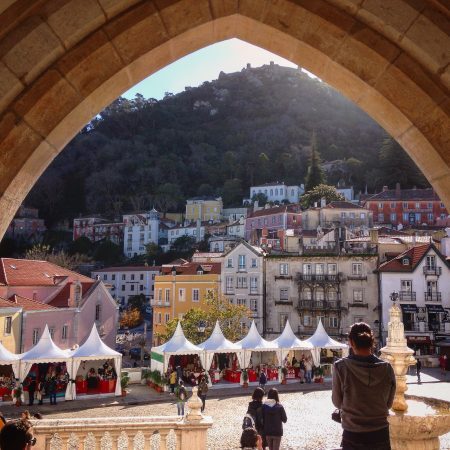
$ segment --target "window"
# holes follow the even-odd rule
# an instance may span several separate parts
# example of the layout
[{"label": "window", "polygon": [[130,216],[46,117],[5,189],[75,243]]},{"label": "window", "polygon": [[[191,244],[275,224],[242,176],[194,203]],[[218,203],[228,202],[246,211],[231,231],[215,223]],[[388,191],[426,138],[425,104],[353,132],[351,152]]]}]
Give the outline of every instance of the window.
[{"label": "window", "polygon": [[135,287],[135,285],[133,284],[131,285],[130,286],[130,290],[132,291],[136,290],[134,289]]},{"label": "window", "polygon": [[440,208],[444,209],[445,207],[444,203],[441,202],[440,204]]},{"label": "window", "polygon": [[167,324],[170,320],[170,315],[169,313],[165,313],[165,323]]},{"label": "window", "polygon": [[180,288],[178,294],[178,298],[180,302],[184,302],[186,300],[185,295],[185,290],[184,288]]},{"label": "window", "polygon": [[144,274],[140,274],[140,279],[141,281],[144,280]]},{"label": "window", "polygon": [[379,202],[381,203],[378,203],[378,207],[379,209],[383,209],[383,203]]},{"label": "window", "polygon": [[251,262],[251,266],[252,268],[256,268],[257,266],[257,260],[256,258],[252,258]]},{"label": "window", "polygon": [[311,318],[312,317],[304,315],[306,316],[303,316],[303,325],[307,327],[311,326]]},{"label": "window", "polygon": [[246,265],[246,263],[245,259],[246,259],[245,255],[239,255],[238,260],[238,269],[241,270],[245,269]]},{"label": "window", "polygon": [[236,304],[240,306],[246,306],[246,299],[238,298],[236,300]]},{"label": "window", "polygon": [[54,327],[49,327],[49,333],[52,339],[54,339],[54,335],[55,329]]},{"label": "window", "polygon": [[122,274],[122,280],[126,280],[126,275],[124,274]]},{"label": "window", "polygon": [[166,288],[165,291],[165,302],[168,303],[170,302],[170,289]]},{"label": "window", "polygon": [[68,335],[68,325],[63,325],[62,329],[62,333],[61,336],[62,340],[66,340]]},{"label": "window", "polygon": [[11,334],[12,324],[12,316],[9,316],[5,318],[5,322],[4,335],[9,335]]},{"label": "window", "polygon": [[97,304],[95,308],[95,321],[100,321],[101,319],[101,305],[99,304]]},{"label": "window", "polygon": [[144,285],[140,285],[139,287],[141,292],[142,291],[144,290]]},{"label": "window", "polygon": [[226,292],[233,292],[233,277],[231,276],[227,276],[226,279]]},{"label": "window", "polygon": [[280,288],[280,301],[288,301],[289,299],[289,295],[288,288]]},{"label": "window", "polygon": [[337,264],[328,264],[328,274],[331,275],[336,275],[337,273]]},{"label": "window", "polygon": [[257,299],[250,299],[250,310],[254,312],[257,312]]},{"label": "window", "polygon": [[250,280],[250,289],[251,293],[257,293],[258,291],[258,278],[256,277],[251,277]]},{"label": "window", "polygon": [[312,274],[312,265],[310,264],[303,264],[303,273],[304,275],[308,275]]},{"label": "window", "polygon": [[403,258],[402,261],[402,265],[407,266],[409,265],[409,260],[410,262],[409,258]]},{"label": "window", "polygon": [[362,275],[362,263],[352,263],[352,275]]},{"label": "window", "polygon": [[434,270],[436,267],[436,260],[435,256],[427,256],[426,259],[426,266],[428,270]]},{"label": "window", "polygon": [[321,264],[316,264],[315,267],[316,273],[317,275],[321,275],[324,274],[324,264],[320,263]]},{"label": "window", "polygon": [[320,288],[315,291],[315,300],[319,301],[323,301],[324,299],[324,290],[321,288]]},{"label": "window", "polygon": [[353,292],[353,301],[356,302],[363,302],[363,290],[361,289],[354,289]]},{"label": "window", "polygon": [[392,222],[396,222],[396,213],[391,213],[390,216],[390,221]]},{"label": "window", "polygon": [[338,328],[339,326],[339,322],[337,317],[330,317],[329,320],[329,326],[332,328]]},{"label": "window", "polygon": [[305,300],[311,300],[312,298],[312,294],[311,289],[307,288],[306,287],[303,291],[302,299],[303,298]]},{"label": "window", "polygon": [[280,275],[288,275],[289,273],[289,265],[286,263],[281,263],[279,266],[280,271]]},{"label": "window", "polygon": [[341,218],[344,219],[346,218],[346,212],[341,212]]},{"label": "window", "polygon": [[361,219],[365,219],[365,215],[367,214],[364,213],[360,213],[360,217]]},{"label": "window", "polygon": [[107,280],[108,279],[108,275],[106,274],[103,275],[103,280]]},{"label": "window", "polygon": [[433,213],[428,213],[428,221],[431,222],[432,222],[434,218]]},{"label": "window", "polygon": [[39,336],[40,332],[39,328],[34,328],[32,334],[32,341],[33,345],[37,344],[37,343],[39,340]]},{"label": "window", "polygon": [[391,209],[395,209],[396,207],[396,203],[395,202],[391,202],[390,207]]},{"label": "window", "polygon": [[403,202],[403,209],[408,209],[408,203],[407,202]]},{"label": "window", "polygon": [[237,277],[237,288],[247,288],[247,277]]},{"label": "window", "polygon": [[409,218],[409,214],[407,213],[403,213],[403,220],[404,222],[408,222]]},{"label": "window", "polygon": [[432,203],[429,202],[428,205],[428,209],[432,209],[433,207]]},{"label": "window", "polygon": [[162,300],[162,290],[160,287],[158,290],[158,299],[160,303]]},{"label": "window", "polygon": [[194,288],[193,290],[192,288],[192,301],[195,302],[199,302],[199,289]]},{"label": "window", "polygon": [[111,280],[114,281],[115,281],[115,274],[112,274],[111,276]]},{"label": "window", "polygon": [[280,331],[283,330],[288,320],[288,314],[284,313],[281,313],[279,317],[280,317]]},{"label": "window", "polygon": [[401,280],[401,291],[404,292],[412,292],[412,280]]},{"label": "window", "polygon": [[157,323],[160,324],[162,323],[162,313],[158,313],[158,319]]},{"label": "window", "polygon": [[384,215],[383,213],[379,213],[378,216],[378,222],[384,222]]},{"label": "window", "polygon": [[415,203],[415,208],[418,209],[420,209],[420,203],[418,202]]},{"label": "window", "polygon": [[135,279],[135,275],[133,274],[131,274],[131,281],[134,281]]}]

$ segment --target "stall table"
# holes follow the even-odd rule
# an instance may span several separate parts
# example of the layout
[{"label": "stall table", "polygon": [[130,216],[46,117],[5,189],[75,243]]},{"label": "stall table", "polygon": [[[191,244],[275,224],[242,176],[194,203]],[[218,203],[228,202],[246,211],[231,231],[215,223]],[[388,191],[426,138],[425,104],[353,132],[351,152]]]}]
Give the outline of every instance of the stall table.
[{"label": "stall table", "polygon": [[235,371],[228,369],[225,370],[224,379],[227,381],[234,383],[239,383],[240,381],[240,375],[241,375],[240,371]]},{"label": "stall table", "polygon": [[278,369],[267,368],[267,377],[268,381],[274,381],[278,380]]},{"label": "stall table", "polygon": [[297,375],[295,369],[296,368],[287,368],[288,372],[286,378],[289,379],[295,379]]},{"label": "stall table", "polygon": [[258,376],[256,371],[252,369],[248,369],[248,378],[249,382],[257,382],[258,380]]},{"label": "stall table", "polygon": [[113,393],[115,392],[115,388],[116,380],[114,379],[110,379],[112,380],[100,380],[99,383],[99,389],[101,394],[109,393]]},{"label": "stall table", "polygon": [[87,394],[88,389],[86,380],[75,381],[76,387],[76,394]]}]

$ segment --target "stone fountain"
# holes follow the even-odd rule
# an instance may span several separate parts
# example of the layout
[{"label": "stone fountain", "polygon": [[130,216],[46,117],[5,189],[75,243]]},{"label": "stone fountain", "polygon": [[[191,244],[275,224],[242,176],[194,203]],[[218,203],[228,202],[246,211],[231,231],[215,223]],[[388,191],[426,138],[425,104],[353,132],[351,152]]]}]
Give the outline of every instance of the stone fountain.
[{"label": "stone fountain", "polygon": [[391,444],[392,450],[440,450],[439,436],[450,431],[450,417],[448,403],[434,401],[430,399],[423,398],[405,401],[405,393],[407,389],[406,380],[406,374],[410,365],[415,365],[414,351],[408,347],[404,332],[404,328],[401,318],[401,309],[396,303],[399,294],[394,293],[390,296],[394,303],[389,312],[390,318],[388,326],[388,332],[387,345],[380,350],[382,359],[389,362],[392,366],[396,377],[397,387],[391,413],[389,417]]}]

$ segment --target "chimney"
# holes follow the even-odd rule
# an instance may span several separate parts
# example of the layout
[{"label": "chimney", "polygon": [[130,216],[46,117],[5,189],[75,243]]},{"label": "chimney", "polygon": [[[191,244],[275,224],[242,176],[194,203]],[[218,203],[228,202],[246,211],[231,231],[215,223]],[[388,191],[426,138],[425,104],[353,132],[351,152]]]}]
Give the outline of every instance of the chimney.
[{"label": "chimney", "polygon": [[389,191],[388,190],[388,186],[384,185],[386,186],[383,186],[382,191],[383,192]]},{"label": "chimney", "polygon": [[249,69],[251,68],[251,64],[249,63],[248,62],[246,66],[248,70]]},{"label": "chimney", "polygon": [[397,182],[396,185],[395,189],[395,193],[396,199],[400,199],[401,194],[401,190],[400,183]]},{"label": "chimney", "polygon": [[378,229],[373,228],[375,229],[370,229],[369,232],[370,238],[370,242],[374,244],[378,244],[378,236],[379,234]]},{"label": "chimney", "polygon": [[79,280],[74,280],[70,285],[70,290],[69,303],[68,305],[70,308],[74,308],[79,306],[81,302],[81,298],[82,290],[81,284]]}]

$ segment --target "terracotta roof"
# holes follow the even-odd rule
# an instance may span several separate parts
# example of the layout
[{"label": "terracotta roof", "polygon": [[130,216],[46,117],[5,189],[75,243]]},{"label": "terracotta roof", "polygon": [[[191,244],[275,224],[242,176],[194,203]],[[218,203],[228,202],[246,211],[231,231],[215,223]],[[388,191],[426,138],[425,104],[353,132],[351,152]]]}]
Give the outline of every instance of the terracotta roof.
[{"label": "terracotta roof", "polygon": [[[433,247],[432,244],[427,244],[414,247],[398,255],[394,258],[380,265],[378,270],[381,272],[410,272],[414,271],[418,264],[427,253]],[[403,264],[403,259],[407,257],[410,261],[410,264],[406,265]]]},{"label": "terracotta roof", "polygon": [[12,303],[12,302],[6,299],[0,297],[0,308],[20,308],[20,306]]},{"label": "terracotta roof", "polygon": [[[194,262],[179,266],[175,266],[177,275],[196,275],[201,268],[204,272],[204,274],[215,274],[219,275],[221,272],[221,263],[203,263]],[[171,274],[172,267],[163,267],[162,272],[163,275],[167,275]]]},{"label": "terracotta roof", "polygon": [[363,209],[363,207],[359,205],[346,201],[333,201],[331,202],[325,206],[325,208],[338,209]]},{"label": "terracotta roof", "polygon": [[150,271],[152,272],[161,270],[161,266],[118,266],[116,267],[110,267],[99,269],[93,270],[93,272],[129,272],[140,271],[138,272],[145,271]]},{"label": "terracotta roof", "polygon": [[[69,307],[70,289],[72,283],[67,283],[50,301],[48,304],[54,307],[59,308],[65,308]],[[86,294],[95,283],[96,285],[96,281],[92,280],[89,282],[81,282],[82,293],[82,297],[86,295]]]},{"label": "terracotta roof", "polygon": [[291,213],[301,213],[301,209],[300,205],[294,204],[296,205],[286,205],[275,207],[260,210],[253,212],[248,215],[247,219],[251,218],[264,216],[269,215],[281,214],[286,212]]},{"label": "terracotta roof", "polygon": [[403,201],[401,200],[409,201],[421,201],[419,200],[428,201],[440,201],[440,199],[434,190],[430,188],[426,189],[408,189],[394,190],[396,189],[386,190],[381,192],[365,198],[364,202],[371,201],[386,200],[384,201],[394,200]]},{"label": "terracotta roof", "polygon": [[53,286],[64,279],[71,281],[77,279],[82,282],[90,281],[90,278],[64,268],[58,266],[47,261],[7,258],[1,258],[0,273],[0,283],[12,286]]},{"label": "terracotta roof", "polygon": [[24,297],[16,295],[12,295],[8,300],[13,306],[18,306],[22,307],[25,311],[29,311],[34,310],[34,311],[45,310],[55,310],[60,309],[54,306]]}]

